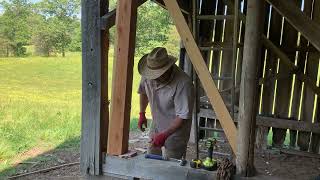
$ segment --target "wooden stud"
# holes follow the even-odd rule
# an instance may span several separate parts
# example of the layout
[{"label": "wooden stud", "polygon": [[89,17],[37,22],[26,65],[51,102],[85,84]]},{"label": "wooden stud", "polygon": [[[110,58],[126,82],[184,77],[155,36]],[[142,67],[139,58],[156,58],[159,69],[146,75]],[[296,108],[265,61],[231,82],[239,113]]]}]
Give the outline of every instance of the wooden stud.
[{"label": "wooden stud", "polygon": [[246,25],[243,56],[242,75],[240,90],[240,95],[238,123],[238,146],[237,157],[236,161],[237,173],[241,176],[253,176],[255,172],[254,167],[254,148],[255,138],[256,116],[258,109],[258,101],[259,97],[258,88],[258,82],[257,78],[260,60],[261,58],[260,54],[261,48],[261,41],[260,39],[263,27],[263,5],[262,1],[248,0]]},{"label": "wooden stud", "polygon": [[117,35],[117,44],[115,50],[115,58],[113,71],[113,83],[111,105],[111,115],[109,127],[108,154],[114,155],[118,155],[122,154],[127,153],[128,149],[129,128],[130,122],[131,103],[132,91],[133,70],[135,45],[136,28],[137,14],[137,0],[119,0],[117,7],[116,27]]},{"label": "wooden stud", "polygon": [[99,1],[82,0],[82,16],[81,20],[82,24],[82,92],[82,119],[81,142],[81,148],[80,169],[83,174],[99,175],[101,171],[102,160],[101,155],[100,129],[101,113],[101,35],[100,26],[95,22],[98,22],[100,17],[100,5]]},{"label": "wooden stud", "polygon": [[184,43],[189,56],[198,75],[214,109],[226,134],[233,151],[236,152],[236,142],[237,130],[231,117],[217,89],[209,72],[205,62],[198,47],[182,14],[176,1],[177,0],[164,0],[166,6],[175,24],[180,36]]},{"label": "wooden stud", "polygon": [[298,130],[300,131],[311,132],[320,133],[320,124],[318,123],[312,123],[303,121],[299,121],[287,119],[277,118],[270,117],[258,116],[257,119],[257,125],[267,127],[272,127],[284,129]]}]

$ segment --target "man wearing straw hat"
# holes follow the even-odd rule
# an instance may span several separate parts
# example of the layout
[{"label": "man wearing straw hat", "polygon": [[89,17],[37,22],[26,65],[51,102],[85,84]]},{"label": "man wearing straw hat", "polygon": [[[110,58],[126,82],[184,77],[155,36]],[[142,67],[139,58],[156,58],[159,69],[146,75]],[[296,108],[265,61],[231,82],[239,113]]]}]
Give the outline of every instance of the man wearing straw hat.
[{"label": "man wearing straw hat", "polygon": [[138,66],[138,70],[141,76],[142,76],[138,91],[140,95],[140,113],[138,126],[141,131],[145,131],[144,127],[147,127],[147,120],[145,116],[145,110],[149,103],[153,119],[150,131],[151,144],[148,150],[148,154],[153,154],[162,155],[161,147],[165,146],[167,157],[180,159],[186,152],[187,145],[189,138],[192,120],[192,114],[194,102],[194,89],[191,78],[174,64],[177,60],[174,56],[168,55],[166,49],[161,47],[157,47],[148,54],[144,55],[139,62]]}]

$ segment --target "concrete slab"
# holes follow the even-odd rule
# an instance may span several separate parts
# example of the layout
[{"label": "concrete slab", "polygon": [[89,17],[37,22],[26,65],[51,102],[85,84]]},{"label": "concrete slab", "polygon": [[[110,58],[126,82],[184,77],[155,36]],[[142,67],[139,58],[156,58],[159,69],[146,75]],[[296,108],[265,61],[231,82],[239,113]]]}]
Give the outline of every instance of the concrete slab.
[{"label": "concrete slab", "polygon": [[[216,180],[216,171],[212,171],[212,172],[200,169],[194,169],[190,167],[189,163],[185,166],[179,166],[179,164],[175,162],[146,159],[145,160],[144,155],[139,155],[129,159],[123,159],[113,156],[107,156],[105,160],[106,163],[103,166],[103,172],[104,176],[100,176],[98,180],[114,178],[125,179],[129,179],[138,178],[144,180]],[[286,180],[288,179],[278,177],[261,175],[262,174],[257,174],[256,176],[248,178],[234,176],[234,180]]]},{"label": "concrete slab", "polygon": [[194,169],[189,166],[189,162],[186,166],[179,166],[179,164],[175,162],[146,159],[145,160],[144,155],[139,155],[129,159],[121,159],[117,157],[109,156],[106,157],[106,162],[103,167],[103,172],[106,176],[112,174],[121,176],[134,177],[143,179],[162,180],[208,180],[212,180],[216,179],[216,171],[212,172],[199,169]]}]

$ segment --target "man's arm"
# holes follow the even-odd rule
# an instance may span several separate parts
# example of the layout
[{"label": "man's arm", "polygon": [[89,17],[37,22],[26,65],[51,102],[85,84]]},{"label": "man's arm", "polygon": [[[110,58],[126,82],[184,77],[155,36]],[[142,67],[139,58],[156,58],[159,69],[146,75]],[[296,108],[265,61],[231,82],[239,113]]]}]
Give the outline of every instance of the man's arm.
[{"label": "man's arm", "polygon": [[146,94],[140,94],[140,112],[145,112],[149,102],[148,98]]},{"label": "man's arm", "polygon": [[[147,129],[147,120],[145,116],[145,112],[149,101],[148,102],[148,98],[146,94],[140,93],[140,111],[139,116],[138,127],[143,133],[145,130],[146,127]],[[144,128],[143,126],[144,124]]]},{"label": "man's arm", "polygon": [[184,120],[178,116],[177,116],[166,130],[164,130],[164,133],[168,135],[169,136],[176,132],[179,128],[181,128],[184,122]]}]

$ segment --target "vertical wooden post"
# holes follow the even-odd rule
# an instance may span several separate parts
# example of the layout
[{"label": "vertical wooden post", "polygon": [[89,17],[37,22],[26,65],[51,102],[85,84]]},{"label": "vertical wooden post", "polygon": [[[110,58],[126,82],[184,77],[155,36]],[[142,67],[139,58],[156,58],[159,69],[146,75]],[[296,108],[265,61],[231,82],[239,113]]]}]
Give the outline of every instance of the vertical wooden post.
[{"label": "vertical wooden post", "polygon": [[100,1],[82,0],[82,16],[81,20],[82,26],[82,94],[82,119],[81,142],[81,163],[80,167],[83,174],[99,175],[101,171],[101,167],[102,163],[101,158],[100,130],[101,112],[101,33],[99,24],[98,24],[100,16]]},{"label": "vertical wooden post", "polygon": [[129,127],[130,123],[131,102],[132,92],[133,68],[134,61],[135,41],[136,32],[137,10],[137,0],[118,0],[117,11],[116,19],[117,43],[115,50],[115,59],[113,71],[114,71],[113,78],[113,83],[111,105],[111,116],[109,124],[108,147],[108,154],[119,155],[127,152],[128,150]]},{"label": "vertical wooden post", "polygon": [[261,57],[260,58],[261,44],[261,34],[263,27],[263,1],[252,0],[248,0],[247,11],[246,25],[243,58],[241,87],[240,94],[239,112],[238,135],[238,149],[236,162],[237,164],[237,173],[242,176],[250,176],[254,175],[254,149],[255,133],[256,119],[258,99],[258,80],[257,82],[258,68]]},{"label": "vertical wooden post", "polygon": [[[109,39],[109,30],[107,29],[101,31],[101,46],[102,50],[101,51],[101,124],[100,128],[101,140],[101,151],[106,153],[107,149],[108,132],[109,118],[109,108],[108,87],[108,61]],[[100,9],[100,15],[101,17],[107,13],[108,13],[109,1],[110,0],[101,0],[100,3],[101,4]]]}]

